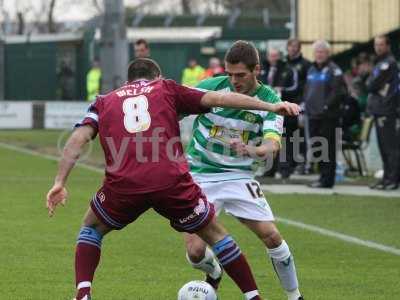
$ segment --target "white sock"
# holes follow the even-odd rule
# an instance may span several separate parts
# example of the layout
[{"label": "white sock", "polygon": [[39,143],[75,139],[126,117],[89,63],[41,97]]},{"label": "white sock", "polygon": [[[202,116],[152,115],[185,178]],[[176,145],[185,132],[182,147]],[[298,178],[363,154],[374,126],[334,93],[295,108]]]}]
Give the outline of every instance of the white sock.
[{"label": "white sock", "polygon": [[288,298],[288,300],[298,300],[299,297],[301,297],[301,294],[298,288],[296,290],[290,291],[286,291]]},{"label": "white sock", "polygon": [[189,263],[195,268],[201,270],[206,273],[210,275],[213,279],[216,279],[220,277],[222,273],[222,269],[219,264],[215,257],[213,252],[207,247],[206,249],[204,258],[198,263],[195,263],[191,261],[187,253],[186,252],[186,257]]},{"label": "white sock", "polygon": [[258,290],[253,290],[255,291],[251,291],[244,294],[244,295],[246,298],[246,300],[250,300],[256,296],[260,294],[259,293]]},{"label": "white sock", "polygon": [[269,255],[272,261],[275,270],[280,280],[281,284],[283,288],[287,293],[289,300],[296,300],[300,297],[300,293],[298,289],[298,283],[296,271],[293,257],[290,252],[290,250],[286,242],[282,241],[281,245],[279,247],[272,249],[267,249]]},{"label": "white sock", "polygon": [[[88,300],[88,296],[86,296],[88,295],[84,296],[81,300]],[[73,300],[77,300],[75,297]]]}]

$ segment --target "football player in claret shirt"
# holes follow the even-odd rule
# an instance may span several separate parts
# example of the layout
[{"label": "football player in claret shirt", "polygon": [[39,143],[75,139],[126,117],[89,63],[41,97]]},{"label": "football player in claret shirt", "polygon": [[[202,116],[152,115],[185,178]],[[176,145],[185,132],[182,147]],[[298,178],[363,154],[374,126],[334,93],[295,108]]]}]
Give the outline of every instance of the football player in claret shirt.
[{"label": "football player in claret shirt", "polygon": [[247,299],[260,299],[255,281],[246,260],[236,243],[216,221],[213,205],[209,203],[199,187],[193,181],[184,158],[179,129],[178,114],[196,114],[208,112],[212,106],[268,110],[284,114],[298,115],[298,106],[287,103],[275,105],[256,100],[247,96],[231,93],[206,92],[181,86],[170,80],[160,79],[161,71],[157,64],[148,58],[135,59],[130,65],[128,71],[128,83],[120,88],[104,96],[100,96],[90,108],[84,120],[78,125],[67,142],[59,166],[54,185],[47,194],[47,207],[51,217],[57,205],[66,201],[67,191],[65,187],[68,176],[85,144],[98,135],[103,149],[106,161],[105,178],[102,186],[92,198],[78,237],[75,256],[75,267],[77,294],[76,300],[90,299],[92,281],[100,258],[102,239],[109,231],[121,229],[138,218],[142,213],[151,208],[170,220],[171,226],[178,231],[198,234],[212,249],[229,276],[233,279]]}]

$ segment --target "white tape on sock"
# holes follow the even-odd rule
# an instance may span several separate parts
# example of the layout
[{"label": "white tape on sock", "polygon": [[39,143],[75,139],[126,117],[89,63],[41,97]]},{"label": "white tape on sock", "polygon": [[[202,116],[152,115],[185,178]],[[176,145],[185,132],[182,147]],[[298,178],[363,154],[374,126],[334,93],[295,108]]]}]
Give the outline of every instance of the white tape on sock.
[{"label": "white tape on sock", "polygon": [[78,291],[79,289],[91,287],[91,282],[87,281],[82,281],[84,282],[80,282],[77,286]]},{"label": "white tape on sock", "polygon": [[253,290],[255,291],[251,291],[244,294],[246,298],[246,300],[250,300],[255,297],[259,295],[259,294],[258,290]]}]

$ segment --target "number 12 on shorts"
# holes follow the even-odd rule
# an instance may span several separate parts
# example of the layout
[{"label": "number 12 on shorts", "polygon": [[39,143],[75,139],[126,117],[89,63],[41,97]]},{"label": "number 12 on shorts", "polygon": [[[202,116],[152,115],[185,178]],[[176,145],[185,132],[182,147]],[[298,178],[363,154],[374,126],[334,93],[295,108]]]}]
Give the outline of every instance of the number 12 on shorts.
[{"label": "number 12 on shorts", "polygon": [[259,198],[264,197],[263,193],[260,186],[257,182],[250,182],[245,184],[249,192],[254,199],[255,199]]}]

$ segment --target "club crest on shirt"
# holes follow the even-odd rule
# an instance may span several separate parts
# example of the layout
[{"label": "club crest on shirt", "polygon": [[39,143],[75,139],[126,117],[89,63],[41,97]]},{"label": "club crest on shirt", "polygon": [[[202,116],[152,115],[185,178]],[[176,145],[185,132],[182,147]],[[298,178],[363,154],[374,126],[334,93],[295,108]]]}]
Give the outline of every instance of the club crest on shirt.
[{"label": "club crest on shirt", "polygon": [[383,62],[380,67],[382,69],[380,70],[385,70],[389,69],[389,63],[385,62]]},{"label": "club crest on shirt", "polygon": [[250,113],[246,113],[244,118],[245,118],[246,121],[253,123],[256,121],[256,116],[254,114]]}]

